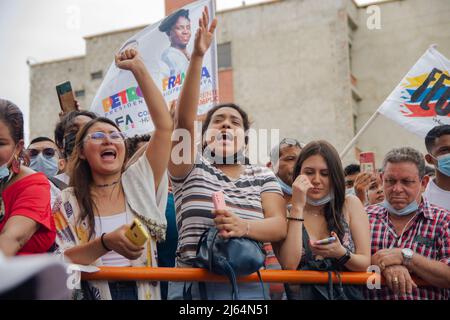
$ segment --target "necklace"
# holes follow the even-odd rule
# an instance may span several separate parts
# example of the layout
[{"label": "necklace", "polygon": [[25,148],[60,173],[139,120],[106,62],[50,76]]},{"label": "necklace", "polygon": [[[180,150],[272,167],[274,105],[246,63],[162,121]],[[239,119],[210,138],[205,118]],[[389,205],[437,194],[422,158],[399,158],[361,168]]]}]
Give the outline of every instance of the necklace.
[{"label": "necklace", "polygon": [[108,184],[94,185],[99,188],[103,188],[113,186],[119,183],[120,180],[118,180],[109,184]]}]

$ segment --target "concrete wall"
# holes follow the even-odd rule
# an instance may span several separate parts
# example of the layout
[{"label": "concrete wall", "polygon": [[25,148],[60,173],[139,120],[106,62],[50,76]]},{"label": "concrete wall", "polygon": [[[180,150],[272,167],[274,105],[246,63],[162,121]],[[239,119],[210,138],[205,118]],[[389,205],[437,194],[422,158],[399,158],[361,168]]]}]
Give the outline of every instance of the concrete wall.
[{"label": "concrete wall", "polygon": [[218,43],[231,41],[234,79],[233,89],[235,101],[248,111],[253,120],[255,128],[280,128],[280,137],[293,137],[306,142],[312,139],[326,139],[333,143],[338,149],[342,149],[345,144],[353,135],[352,125],[350,79],[348,57],[347,16],[346,11],[347,1],[323,0],[288,0],[229,11],[219,14]]},{"label": "concrete wall", "polygon": [[[59,118],[60,107],[56,92],[56,85],[66,81],[71,80],[73,90],[75,91],[84,89],[84,83],[85,73],[84,69],[85,65],[85,57],[77,57],[64,60],[33,65],[30,69],[30,140],[39,136],[47,136],[54,139],[54,127]],[[87,99],[83,98],[78,98],[80,104],[85,105]]]},{"label": "concrete wall", "polygon": [[[366,23],[368,15],[364,9],[359,10],[359,27],[356,32],[352,52],[352,69],[358,80],[358,88],[363,98],[358,107],[358,114],[357,127],[361,127],[392,91],[405,75],[431,44],[436,43],[440,52],[450,58],[450,0],[404,0],[402,1],[394,1],[379,5],[381,12],[381,30],[368,30]],[[361,138],[357,145],[362,150],[371,150],[377,153],[377,161],[380,165],[383,155],[393,147],[410,146],[425,152],[423,139],[416,136],[385,117],[379,116],[375,122]]]},{"label": "concrete wall", "polygon": [[[217,43],[231,42],[232,67],[221,74],[221,100],[225,102],[232,100],[248,111],[254,123],[254,128],[280,129],[280,137],[293,137],[305,142],[315,139],[327,139],[341,151],[353,135],[353,115],[357,116],[356,129],[360,128],[384,100],[415,62],[432,43],[439,43],[439,49],[445,56],[450,56],[450,0],[399,0],[381,4],[381,30],[368,30],[366,26],[367,16],[365,8],[357,8],[351,0],[281,0],[268,3],[237,8],[218,13],[219,25],[217,32]],[[86,38],[86,57],[38,64],[31,67],[31,106],[31,138],[42,134],[52,136],[59,109],[55,88],[56,83],[71,79],[75,90],[85,89],[86,96],[80,100],[81,106],[88,109],[102,80],[91,80],[91,73],[102,70],[105,75],[113,58],[113,54],[127,38],[143,28],[107,33]],[[424,150],[423,141],[386,118],[380,117],[356,145],[362,151],[376,151],[378,164],[389,149],[395,146],[409,145]],[[363,99],[357,103],[352,97],[351,73],[355,76],[354,86]],[[348,16],[352,17],[358,27],[354,32],[350,30]],[[350,151],[343,163],[354,162],[354,153]],[[349,36],[353,38],[351,51],[349,51]]]}]

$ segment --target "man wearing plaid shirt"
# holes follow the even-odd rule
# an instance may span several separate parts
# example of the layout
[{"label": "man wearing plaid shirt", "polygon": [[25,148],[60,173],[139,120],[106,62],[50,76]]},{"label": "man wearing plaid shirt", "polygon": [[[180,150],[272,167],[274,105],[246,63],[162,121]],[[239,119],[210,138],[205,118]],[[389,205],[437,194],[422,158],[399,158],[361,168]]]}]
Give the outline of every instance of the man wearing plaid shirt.
[{"label": "man wearing plaid shirt", "polygon": [[[371,246],[372,252],[372,264],[379,267],[386,281],[386,285],[378,289],[366,289],[366,298],[371,299],[402,300],[445,300],[449,299],[450,277],[450,212],[445,209],[435,206],[422,197],[422,193],[428,182],[428,178],[425,174],[425,164],[422,154],[414,149],[405,147],[391,150],[386,156],[383,162],[383,172],[382,176],[384,192],[386,198],[383,203],[366,207],[369,217],[372,240]],[[418,287],[412,279],[412,274],[430,284],[426,287]]]}]

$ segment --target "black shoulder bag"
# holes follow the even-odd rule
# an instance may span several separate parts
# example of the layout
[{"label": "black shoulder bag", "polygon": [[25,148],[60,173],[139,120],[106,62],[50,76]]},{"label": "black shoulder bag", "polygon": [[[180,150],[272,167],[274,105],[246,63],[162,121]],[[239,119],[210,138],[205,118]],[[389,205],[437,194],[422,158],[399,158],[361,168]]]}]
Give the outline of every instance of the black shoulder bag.
[{"label": "black shoulder bag", "polygon": [[[305,255],[303,258],[307,261],[299,270],[305,270],[326,271],[328,274],[328,284],[310,284],[292,285],[285,283],[285,289],[288,300],[364,300],[361,286],[355,285],[342,285],[340,271],[344,271],[344,267],[338,264],[336,259],[332,258],[326,258],[322,260],[315,260],[309,245],[309,237],[304,226],[303,229],[303,247],[305,251]],[[332,275],[334,271],[338,279],[338,283],[335,285],[332,280]]]},{"label": "black shoulder bag", "polygon": [[[236,238],[224,239],[218,235],[218,231],[215,227],[211,227],[202,234],[198,243],[196,257],[194,264],[195,267],[204,268],[214,273],[227,276],[232,286],[232,294],[233,300],[239,300],[239,292],[238,285],[236,280],[238,276],[245,276],[257,272],[259,277],[265,299],[266,296],[259,269],[263,267],[265,262],[266,254],[261,243],[257,241],[247,238]],[[204,282],[199,283],[201,299],[207,299],[206,286]],[[189,294],[184,289],[184,298],[189,300]]]}]

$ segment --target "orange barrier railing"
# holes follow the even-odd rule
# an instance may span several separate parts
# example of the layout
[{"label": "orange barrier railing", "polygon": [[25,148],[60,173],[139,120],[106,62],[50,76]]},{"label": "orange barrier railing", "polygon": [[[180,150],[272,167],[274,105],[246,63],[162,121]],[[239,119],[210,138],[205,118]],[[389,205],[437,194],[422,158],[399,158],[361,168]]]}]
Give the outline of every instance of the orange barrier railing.
[{"label": "orange barrier railing", "polygon": [[[226,277],[214,274],[209,272],[205,269],[195,268],[166,268],[160,267],[156,268],[148,267],[99,267],[100,271],[93,273],[82,273],[82,280],[132,281],[142,280],[149,281],[173,281],[177,282],[188,281],[217,282],[229,282]],[[273,283],[328,283],[328,273],[319,271],[275,270],[261,270],[261,277],[264,282]],[[358,272],[340,272],[342,284],[357,284],[366,285],[369,277],[371,277],[372,283],[381,276],[374,273]],[[238,278],[238,282],[257,282],[259,279],[256,273],[247,276]],[[418,286],[425,286],[426,284],[423,280],[415,278],[414,280]],[[338,282],[338,278],[333,273],[333,282]],[[383,285],[383,278],[381,282]]]}]

